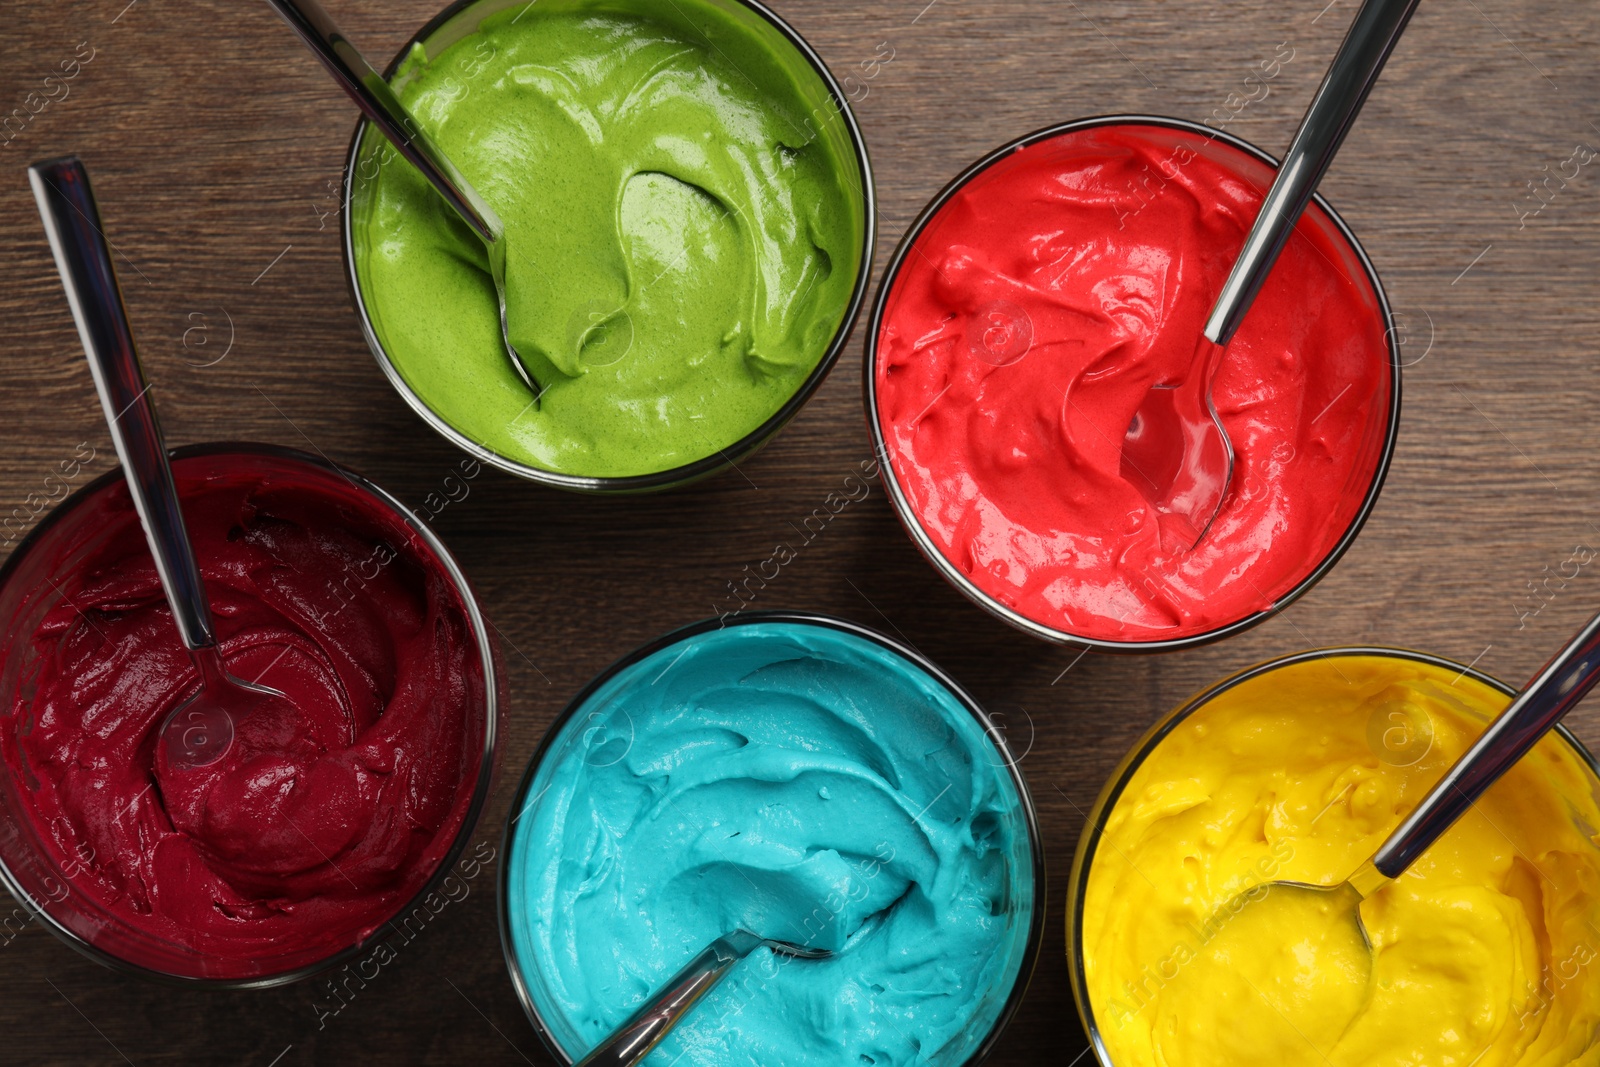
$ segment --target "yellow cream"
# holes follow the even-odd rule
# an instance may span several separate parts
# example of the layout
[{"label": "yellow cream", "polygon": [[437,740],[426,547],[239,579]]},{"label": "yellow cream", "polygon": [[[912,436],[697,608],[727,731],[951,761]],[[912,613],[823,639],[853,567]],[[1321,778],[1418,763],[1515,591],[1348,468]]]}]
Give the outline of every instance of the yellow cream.
[{"label": "yellow cream", "polygon": [[1086,888],[1082,931],[1087,993],[1114,1067],[1240,1067],[1308,1064],[1332,1067],[1466,1067],[1600,1065],[1600,781],[1572,747],[1556,736],[1546,738],[1403,876],[1359,905],[1372,950],[1325,896],[1253,889],[1272,879],[1335,885],[1351,875],[1508,701],[1504,694],[1452,670],[1388,656],[1344,656],[1287,665],[1235,686],[1184,720],[1149,755],[1105,817]]}]

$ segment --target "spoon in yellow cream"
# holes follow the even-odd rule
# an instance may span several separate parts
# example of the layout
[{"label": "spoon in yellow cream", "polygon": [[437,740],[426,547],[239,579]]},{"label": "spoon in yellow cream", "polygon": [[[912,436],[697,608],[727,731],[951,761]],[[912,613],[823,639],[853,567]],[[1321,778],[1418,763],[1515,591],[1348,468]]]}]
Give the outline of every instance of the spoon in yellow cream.
[{"label": "spoon in yellow cream", "polygon": [[1336,1041],[1343,1028],[1336,1020],[1350,1018],[1359,1010],[1372,967],[1372,943],[1360,914],[1360,904],[1402,874],[1600,681],[1600,615],[1594,616],[1526,686],[1383,843],[1346,881],[1332,886],[1283,881],[1261,883],[1228,901],[1208,926],[1218,932],[1205,951],[1214,966],[1213,989],[1233,975],[1281,1011],[1289,1043],[1309,1042],[1320,1050],[1320,1037]]}]

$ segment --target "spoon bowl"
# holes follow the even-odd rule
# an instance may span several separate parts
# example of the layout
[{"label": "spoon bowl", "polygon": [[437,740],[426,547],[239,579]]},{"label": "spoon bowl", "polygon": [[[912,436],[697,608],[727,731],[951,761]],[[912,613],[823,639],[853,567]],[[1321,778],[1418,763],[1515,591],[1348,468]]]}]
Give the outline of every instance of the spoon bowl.
[{"label": "spoon bowl", "polygon": [[287,700],[285,694],[274,688],[238,678],[227,671],[215,645],[190,653],[202,678],[199,689],[169,713],[160,731],[162,751],[169,766],[183,771],[212,764],[227,754],[235,737],[235,723],[244,721],[259,710],[271,711],[273,703]]},{"label": "spoon bowl", "polygon": [[1199,544],[1214,523],[1233,477],[1235,454],[1212,399],[1210,384],[1225,349],[1202,338],[1192,364],[1197,370],[1184,383],[1152,387],[1134,415],[1123,441],[1120,475],[1143,491],[1157,511],[1169,517],[1176,534],[1189,548]]},{"label": "spoon bowl", "polygon": [[28,171],[41,216],[80,335],[110,432],[175,622],[200,675],[200,689],[170,713],[161,730],[163,757],[174,767],[191,768],[214,763],[230,749],[240,722],[265,705],[286,700],[279,690],[234,678],[227,672],[221,658],[205,588],[189,537],[152,400],[139,362],[110,257],[109,247],[85,168],[72,157],[36,163]]},{"label": "spoon bowl", "polygon": [[833,951],[765,937],[744,929],[737,929],[711,943],[658,990],[624,1023],[604,1039],[579,1062],[575,1067],[631,1067],[643,1060],[700,999],[720,982],[733,966],[757,948],[765,946],[782,956],[799,959],[818,960],[833,957]]},{"label": "spoon bowl", "polygon": [[[1322,1063],[1369,1002],[1377,966],[1373,946],[1358,922],[1352,922],[1361,898],[1349,884],[1331,888],[1287,882],[1259,886],[1227,906],[1238,910],[1207,928],[1207,940],[1171,979],[1172,995],[1181,1003],[1206,1003],[1217,1010],[1216,1020],[1238,1021],[1238,1027],[1200,1024],[1188,1018],[1190,1044],[1182,1061],[1186,1067],[1232,1067],[1242,1062]],[[1159,1011],[1154,1024],[1164,1030],[1175,1016]]]},{"label": "spoon bowl", "polygon": [[[1238,894],[1220,908],[1206,927],[1217,932],[1246,914],[1258,925],[1271,929],[1302,929],[1309,925],[1304,916],[1316,915],[1331,923],[1345,925],[1356,935],[1368,958],[1368,975],[1375,946],[1360,914],[1360,905],[1390,881],[1378,873],[1369,861],[1346,881],[1333,885],[1322,885],[1286,880],[1278,880],[1260,883]],[[1272,920],[1280,917],[1284,920],[1275,925]]]},{"label": "spoon bowl", "polygon": [[451,208],[483,242],[497,298],[502,341],[509,361],[520,378],[535,394],[535,405],[543,391],[511,341],[508,325],[506,295],[507,242],[501,220],[399,100],[387,82],[343,34],[316,0],[267,0],[371,121],[387,137],[401,155],[414,165]]},{"label": "spoon bowl", "polygon": [[1304,899],[1304,894],[1326,895],[1333,912],[1358,931],[1370,954],[1373,944],[1360,915],[1360,904],[1400,876],[1496,782],[1600,682],[1600,617],[1598,613],[1551,659],[1379,847],[1345,882],[1325,886],[1286,881],[1263,882],[1235,898],[1211,921],[1215,924],[1235,921],[1247,911],[1268,906],[1265,902]]},{"label": "spoon bowl", "polygon": [[1212,386],[1223,355],[1308,205],[1417,5],[1418,0],[1365,0],[1304,116],[1203,330],[1188,380],[1176,390],[1153,388],[1132,420],[1124,443],[1123,475],[1144,490],[1157,510],[1183,518],[1195,533],[1193,544],[1198,544],[1218,515],[1232,480],[1234,450],[1213,404]]}]

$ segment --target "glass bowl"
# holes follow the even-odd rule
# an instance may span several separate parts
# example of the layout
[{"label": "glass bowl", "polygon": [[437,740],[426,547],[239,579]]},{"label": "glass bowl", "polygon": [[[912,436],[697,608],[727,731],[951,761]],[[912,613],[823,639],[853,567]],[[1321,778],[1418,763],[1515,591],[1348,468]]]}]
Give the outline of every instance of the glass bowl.
[{"label": "glass bowl", "polygon": [[[1091,997],[1085,950],[1085,913],[1090,880],[1109,816],[1151,754],[1195,713],[1238,686],[1257,682],[1280,671],[1322,661],[1361,657],[1418,665],[1439,675],[1431,680],[1443,689],[1466,680],[1479,686],[1482,693],[1502,695],[1508,703],[1518,690],[1477,670],[1443,658],[1408,650],[1380,647],[1339,647],[1306,651],[1269,660],[1232,675],[1195,696],[1159,719],[1124,757],[1107,782],[1085,820],[1070,873],[1066,914],[1066,941],[1071,987],[1080,1020],[1100,1067],[1117,1067],[1105,1040],[1107,1024],[1096,1011]],[[1412,766],[1427,756],[1435,741],[1431,723],[1403,709],[1377,715],[1385,706],[1379,702],[1365,727],[1365,743],[1380,763],[1400,767]],[[1600,802],[1600,761],[1564,726],[1558,726],[1528,757],[1558,745],[1573,759],[1573,771],[1585,777],[1583,784]],[[1240,868],[1247,884],[1288,876],[1276,868],[1277,851],[1286,841],[1276,846],[1265,871]],[[1173,978],[1162,957],[1151,972],[1157,989]],[[1489,720],[1478,711],[1467,712],[1465,704],[1458,710],[1463,718]],[[1174,957],[1174,970],[1194,956]],[[1522,845],[1511,843],[1521,855]]]},{"label": "glass bowl", "polygon": [[[969,715],[989,743],[998,789],[1014,793],[1003,836],[1014,857],[1024,858],[1031,871],[1005,879],[1009,899],[993,904],[1012,917],[1007,932],[1013,959],[982,996],[973,1018],[991,1016],[981,1034],[973,1034],[961,1058],[936,1061],[977,1065],[989,1055],[1021,1002],[1037,957],[1047,897],[1042,846],[1030,793],[999,726],[949,676],[912,649],[867,628],[830,616],[792,612],[746,612],[724,624],[713,618],[674,631],[619,660],[590,682],[555,720],[532,759],[516,793],[502,844],[499,898],[501,939],[506,961],[525,1012],[553,1056],[564,1065],[582,1057],[581,1040],[567,1017],[555,1011],[548,981],[532,959],[525,967],[517,950],[518,921],[509,902],[530,876],[517,873],[538,859],[525,859],[516,827],[524,819],[530,825],[556,809],[542,799],[551,794],[557,807],[563,803],[548,780],[575,750],[598,768],[624,760],[636,741],[631,714],[625,731],[600,710],[618,706],[635,682],[671,686],[675,668],[691,646],[670,657],[674,645],[751,626],[769,628],[752,633],[756,641],[780,641],[818,629],[885,652],[921,684],[941,691]],[[726,980],[732,985],[740,981],[737,972]]]},{"label": "glass bowl", "polygon": [[[906,231],[880,282],[865,341],[864,398],[867,421],[891,505],[914,544],[941,575],[969,599],[1000,620],[1043,640],[1102,652],[1125,653],[1160,652],[1201,645],[1239,633],[1276,614],[1314,586],[1349,549],[1374,506],[1390,466],[1398,432],[1401,392],[1398,334],[1381,282],[1352,231],[1319,194],[1299,225],[1314,226],[1329,243],[1345,252],[1344,274],[1366,282],[1385,333],[1386,363],[1380,370],[1384,394],[1373,397],[1372,417],[1362,431],[1361,460],[1353,471],[1372,463],[1371,477],[1345,488],[1338,535],[1318,558],[1305,561],[1298,579],[1262,594],[1268,605],[1196,632],[1152,639],[1123,640],[1073,631],[1023,613],[953,560],[929,531],[908,491],[889,444],[880,403],[878,376],[883,325],[904,266],[925,256],[911,257],[914,246],[954,196],[995,166],[1026,150],[1063,137],[1104,127],[1131,126],[1153,128],[1152,137],[1159,135],[1233,169],[1240,178],[1264,192],[1275,174],[1276,161],[1262,150],[1234,136],[1192,122],[1156,116],[1114,115],[1076,120],[1036,131],[998,148],[967,168],[934,198]],[[1022,356],[999,351],[985,361],[1002,365]],[[1033,341],[1031,327],[1025,332],[1028,345]],[[939,516],[949,522],[948,507]]]},{"label": "glass bowl", "polygon": [[[478,459],[519,477],[557,488],[596,494],[628,494],[683,486],[731,467],[768,443],[798,412],[821,385],[846,344],[866,299],[875,246],[876,210],[873,177],[866,145],[845,93],[816,52],[797,32],[758,0],[697,0],[727,13],[749,33],[776,69],[780,70],[813,106],[808,120],[833,147],[839,160],[853,161],[858,173],[851,175],[859,201],[848,206],[859,219],[855,282],[839,323],[816,365],[794,392],[772,415],[737,441],[690,463],[658,471],[620,476],[587,476],[550,470],[490,448],[461,429],[409,379],[385,347],[362,287],[353,218],[364,217],[369,201],[367,193],[381,153],[394,151],[363,118],[354,132],[345,169],[342,234],[346,279],[367,343],[387,378],[406,403],[439,434]],[[396,72],[417,47],[431,57],[476,32],[482,20],[505,10],[527,6],[527,0],[458,0],[420,29],[392,60],[383,76],[402,87],[409,75]],[[596,7],[596,0],[540,0],[540,12]],[[684,22],[690,17],[669,0],[660,9],[662,17]]]},{"label": "glass bowl", "polygon": [[[5,650],[0,665],[0,811],[0,877],[18,901],[72,947],[114,970],[178,984],[223,988],[265,987],[290,983],[350,961],[384,936],[384,926],[421,905],[450,873],[472,834],[492,785],[505,698],[502,662],[474,594],[454,559],[435,535],[398,500],[358,475],[316,457],[275,446],[221,442],[174,450],[172,469],[181,494],[205,486],[246,486],[304,495],[325,504],[351,528],[371,533],[403,559],[439,580],[452,595],[471,642],[467,661],[476,674],[462,681],[470,702],[461,778],[451,807],[422,856],[434,866],[425,876],[411,875],[417,890],[402,897],[392,913],[363,923],[368,930],[284,945],[276,955],[240,959],[206,952],[130,923],[85,886],[84,871],[103,861],[75,827],[67,827],[80,839],[76,854],[64,848],[54,825],[43,834],[26,794],[36,787],[11,769],[33,720],[32,705],[19,696],[39,658],[30,641],[44,615],[73,592],[77,568],[112,539],[138,527],[121,469],[110,472],[75,492],[30,532],[0,570],[0,612]],[[359,561],[354,581],[370,580]]]}]

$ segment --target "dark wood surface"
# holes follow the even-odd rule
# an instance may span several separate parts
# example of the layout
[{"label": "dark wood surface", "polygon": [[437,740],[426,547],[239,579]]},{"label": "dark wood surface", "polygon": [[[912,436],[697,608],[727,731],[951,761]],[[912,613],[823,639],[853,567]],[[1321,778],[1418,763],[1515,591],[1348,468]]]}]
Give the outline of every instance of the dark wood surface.
[{"label": "dark wood surface", "polygon": [[[1380,643],[1427,649],[1520,682],[1600,603],[1599,565],[1530,593],[1581,547],[1600,545],[1600,489],[1594,480],[1600,158],[1586,166],[1535,216],[1527,187],[1600,138],[1599,8],[1557,0],[1466,0],[1423,5],[1322,189],[1363,239],[1408,330],[1404,423],[1389,483],[1362,537],[1326,581],[1282,615],[1223,645],[1158,658],[1085,657],[1026,639],[983,614],[942,583],[900,531],[879,488],[845,511],[762,594],[758,605],[830,611],[905,637],[1008,719],[1041,814],[1053,879],[1045,947],[1027,1000],[993,1063],[1072,1062],[1082,1049],[1063,954],[1063,880],[1087,809],[1120,755],[1154,718],[1211,680],[1267,657],[1321,644]],[[401,403],[367,353],[346,293],[332,207],[354,111],[264,4],[239,0],[6,0],[0,22],[0,108],[42,108],[0,148],[0,346],[0,515],[20,506],[83,441],[97,453],[86,475],[111,469],[112,450],[22,170],[29,161],[75,151],[90,167],[170,444],[245,438],[322,451],[419,505],[460,459]],[[857,106],[879,179],[880,266],[911,217],[957,170],[1002,141],[1063,119],[1115,111],[1204,118],[1250,89],[1244,77],[1285,43],[1294,57],[1229,129],[1280,152],[1354,11],[1354,0],[1237,0],[1200,6],[1130,0],[772,0],[842,76],[852,73],[867,93]],[[762,558],[866,458],[858,333],[830,380],[788,431],[739,471],[669,496],[608,501],[556,494],[487,470],[437,520],[506,638],[513,698],[503,780],[476,838],[496,842],[509,794],[541,733],[571,694],[611,660],[663,631],[725,607],[726,582]],[[319,1027],[313,987],[208,996],[119,977],[76,955],[34,923],[0,949],[0,1062],[22,1064],[543,1064],[548,1060],[514,998],[497,941],[492,868],[340,1014]],[[337,0],[337,15],[370,56],[387,58],[436,8],[436,0]],[[1600,703],[1573,723],[1590,742],[1600,741]],[[43,80],[76,54],[93,57],[67,82]]]}]

